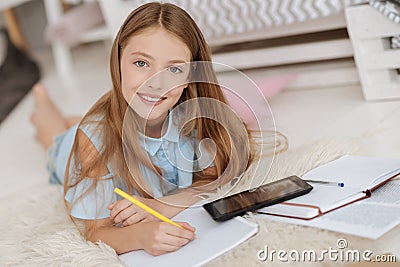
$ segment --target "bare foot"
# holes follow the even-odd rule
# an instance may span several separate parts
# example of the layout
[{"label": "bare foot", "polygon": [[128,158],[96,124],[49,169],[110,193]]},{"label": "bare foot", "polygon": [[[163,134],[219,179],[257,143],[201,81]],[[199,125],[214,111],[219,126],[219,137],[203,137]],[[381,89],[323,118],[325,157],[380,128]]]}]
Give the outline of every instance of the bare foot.
[{"label": "bare foot", "polygon": [[35,109],[31,116],[31,120],[36,129],[36,138],[41,145],[47,150],[51,146],[53,142],[53,138],[57,135],[62,133],[69,128],[64,118],[59,110],[50,98],[45,88],[40,84],[35,84],[32,89],[35,99]]},{"label": "bare foot", "polygon": [[64,119],[68,127],[68,128],[73,126],[77,123],[79,123],[82,119],[82,117],[80,116],[67,116],[69,117],[65,117],[65,119]]}]

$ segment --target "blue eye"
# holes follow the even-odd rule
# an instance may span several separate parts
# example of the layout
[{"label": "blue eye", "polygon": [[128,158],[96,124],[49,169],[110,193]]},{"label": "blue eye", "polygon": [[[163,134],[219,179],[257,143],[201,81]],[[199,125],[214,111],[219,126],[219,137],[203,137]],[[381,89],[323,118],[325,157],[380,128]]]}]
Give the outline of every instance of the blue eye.
[{"label": "blue eye", "polygon": [[139,60],[133,63],[136,65],[136,66],[141,68],[147,66],[147,63],[145,61]]},{"label": "blue eye", "polygon": [[175,66],[170,66],[172,67],[169,67],[170,72],[174,73],[175,74],[182,73],[183,71],[179,68]]}]

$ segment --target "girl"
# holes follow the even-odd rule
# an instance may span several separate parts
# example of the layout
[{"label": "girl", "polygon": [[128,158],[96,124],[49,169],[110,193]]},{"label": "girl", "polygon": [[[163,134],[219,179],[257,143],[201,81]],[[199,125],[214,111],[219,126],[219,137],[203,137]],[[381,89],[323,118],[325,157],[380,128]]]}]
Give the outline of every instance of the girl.
[{"label": "girl", "polygon": [[[162,222],[125,200],[117,200],[113,190],[118,187],[132,194],[141,201],[168,217],[172,217],[188,206],[199,200],[198,193],[217,188],[243,173],[252,161],[254,156],[248,132],[241,121],[227,108],[226,100],[212,69],[210,51],[201,32],[190,16],[182,9],[172,4],[150,3],[137,8],[129,15],[119,30],[112,47],[110,65],[113,88],[101,98],[96,103],[77,125],[75,119],[63,118],[52,103],[43,87],[38,85],[32,89],[36,98],[36,109],[32,118],[37,130],[37,137],[44,147],[49,148],[49,169],[52,182],[63,183],[66,203],[72,218],[83,222],[85,238],[94,242],[101,240],[115,249],[118,254],[134,250],[143,249],[154,256],[176,250],[195,238],[195,229],[187,223],[182,222],[183,229]],[[55,139],[52,145],[52,137],[62,132]]]}]

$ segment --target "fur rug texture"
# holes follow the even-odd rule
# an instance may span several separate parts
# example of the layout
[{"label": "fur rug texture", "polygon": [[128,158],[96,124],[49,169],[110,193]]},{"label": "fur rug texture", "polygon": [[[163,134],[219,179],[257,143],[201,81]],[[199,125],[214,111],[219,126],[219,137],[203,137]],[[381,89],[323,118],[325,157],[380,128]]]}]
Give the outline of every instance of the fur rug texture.
[{"label": "fur rug texture", "polygon": [[[85,241],[71,222],[65,212],[60,187],[49,184],[32,188],[24,194],[23,198],[18,195],[0,203],[0,213],[4,215],[0,223],[0,266],[123,266],[118,257],[112,248],[101,242],[95,244]],[[387,235],[377,240],[372,240],[304,226],[283,223],[257,217],[248,216],[259,225],[259,231],[256,235],[232,250],[208,263],[207,266],[245,266],[268,265],[273,266],[287,264],[278,261],[270,262],[260,262],[257,258],[257,252],[267,245],[269,249],[289,251],[295,249],[299,251],[314,249],[319,251],[323,249],[336,248],[336,241],[340,238],[346,238],[350,249],[368,249],[376,253],[387,252],[387,246],[394,238]],[[267,182],[295,174],[301,175],[311,169],[345,154],[363,154],[355,140],[339,138],[320,141],[293,151],[288,151],[276,157],[266,181]],[[339,264],[328,260],[323,262],[313,263],[317,266],[329,266]],[[304,266],[304,262],[299,264]]]}]

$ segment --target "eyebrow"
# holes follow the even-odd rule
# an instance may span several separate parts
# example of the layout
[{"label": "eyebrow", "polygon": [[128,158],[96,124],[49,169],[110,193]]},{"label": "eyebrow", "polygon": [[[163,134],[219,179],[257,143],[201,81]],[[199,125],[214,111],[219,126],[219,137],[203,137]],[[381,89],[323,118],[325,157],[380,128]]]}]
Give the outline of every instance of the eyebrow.
[{"label": "eyebrow", "polygon": [[[136,52],[132,52],[131,55],[138,55],[143,56],[149,59],[154,60],[156,60],[152,56],[146,53],[139,51],[134,51]],[[181,59],[174,59],[176,60],[171,60],[167,62],[169,63],[186,63],[186,61]]]}]

